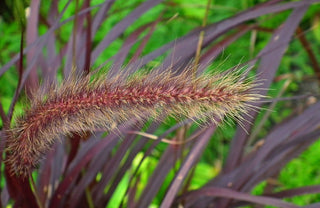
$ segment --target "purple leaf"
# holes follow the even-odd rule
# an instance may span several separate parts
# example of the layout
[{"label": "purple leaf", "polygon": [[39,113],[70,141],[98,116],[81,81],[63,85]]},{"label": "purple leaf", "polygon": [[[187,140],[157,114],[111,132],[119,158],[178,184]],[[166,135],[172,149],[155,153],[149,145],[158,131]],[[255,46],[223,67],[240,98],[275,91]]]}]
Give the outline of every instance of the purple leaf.
[{"label": "purple leaf", "polygon": [[[278,68],[283,55],[287,47],[290,42],[291,38],[294,34],[295,30],[308,8],[308,7],[304,5],[296,8],[291,14],[286,21],[273,35],[268,45],[259,53],[258,57],[261,57],[260,66],[257,72],[260,80],[264,80],[262,84],[259,88],[268,89],[273,79]],[[243,150],[245,146],[248,136],[247,132],[251,131],[253,121],[257,115],[257,111],[251,111],[248,115],[244,115],[244,120],[249,121],[243,126],[237,128],[237,131],[235,136],[231,143],[230,152],[228,156],[227,162],[224,169],[225,173],[229,171],[238,165],[242,159]],[[265,92],[259,92],[262,94],[266,94],[266,90]],[[259,104],[255,104],[256,106]]]},{"label": "purple leaf", "polygon": [[270,194],[265,195],[267,196],[281,198],[286,198],[303,195],[308,194],[313,194],[311,193],[317,194],[315,193],[320,193],[320,185],[315,185],[313,186],[308,186],[296,188],[286,190]]},{"label": "purple leaf", "polygon": [[[40,0],[32,0],[31,3],[30,8],[30,12],[27,23],[26,35],[26,39],[27,45],[28,46],[35,42],[38,38],[38,23],[40,3]],[[36,66],[32,64],[33,65],[30,69],[27,82],[26,87],[28,91],[33,90],[38,88],[38,83],[37,68]],[[33,60],[37,50],[42,50],[39,48],[32,48],[27,54],[26,59],[27,57],[27,65],[33,63],[32,59]]]},{"label": "purple leaf", "polygon": [[171,206],[175,196],[177,195],[180,188],[185,178],[193,166],[198,157],[200,157],[203,152],[203,150],[211,137],[216,128],[216,126],[211,126],[201,136],[197,140],[184,162],[179,171],[176,175],[168,191],[167,192],[165,197],[162,202],[160,207],[162,208],[169,207]]},{"label": "purple leaf", "polygon": [[147,186],[145,187],[143,193],[142,191],[142,195],[134,207],[138,208],[141,207],[148,207],[159,190],[165,179],[170,170],[172,169],[178,158],[173,156],[174,155],[180,150],[175,149],[172,145],[169,145],[168,147],[161,157],[160,161],[158,163],[156,168],[153,172],[152,176],[149,178]]},{"label": "purple leaf", "polygon": [[75,181],[75,180],[78,176],[85,165],[97,154],[117,139],[117,137],[113,137],[109,136],[109,138],[103,140],[97,144],[92,147],[92,148],[88,150],[85,156],[81,158],[81,161],[75,165],[66,173],[65,177],[60,183],[57,189],[52,197],[51,202],[49,207],[53,208],[58,207],[61,201],[61,199],[67,191]]},{"label": "purple leaf", "polygon": [[92,62],[94,62],[101,52],[107,48],[110,44],[113,41],[121,34],[126,30],[128,26],[129,26],[139,17],[144,13],[148,11],[151,7],[152,8],[161,2],[163,0],[149,0],[145,2],[144,2],[133,11],[116,25],[115,25],[105,38],[104,38],[94,50],[91,57]]},{"label": "purple leaf", "polygon": [[183,201],[183,199],[199,198],[208,197],[220,197],[232,199],[236,199],[238,200],[251,202],[256,204],[267,205],[275,206],[281,208],[298,208],[299,206],[277,199],[271,197],[259,196],[255,196],[245,193],[235,191],[230,189],[224,188],[215,187],[212,187],[208,188],[204,188],[194,191],[189,192],[188,194],[182,195],[179,199],[179,201]]}]

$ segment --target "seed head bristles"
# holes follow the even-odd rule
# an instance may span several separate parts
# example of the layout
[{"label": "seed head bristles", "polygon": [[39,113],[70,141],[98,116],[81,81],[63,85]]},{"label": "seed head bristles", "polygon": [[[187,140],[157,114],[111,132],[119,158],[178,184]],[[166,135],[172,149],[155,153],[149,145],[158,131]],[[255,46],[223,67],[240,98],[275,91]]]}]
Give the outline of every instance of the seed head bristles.
[{"label": "seed head bristles", "polygon": [[225,116],[241,120],[241,114],[246,113],[251,107],[247,102],[256,102],[262,97],[252,91],[257,84],[242,78],[240,71],[227,74],[208,74],[192,79],[192,74],[186,72],[178,75],[168,71],[160,73],[154,72],[135,75],[123,79],[121,74],[114,77],[93,78],[94,74],[83,77],[66,79],[60,86],[52,86],[46,94],[36,93],[31,101],[31,106],[22,117],[16,119],[15,125],[11,128],[7,145],[7,162],[11,167],[12,172],[26,177],[38,163],[41,158],[61,135],[68,135],[72,132],[80,133],[87,132],[92,132],[98,129],[106,129],[114,132],[114,127],[132,118],[143,121],[150,117],[157,119],[160,112],[179,118],[195,118],[205,122],[209,118],[217,123],[224,120]]}]

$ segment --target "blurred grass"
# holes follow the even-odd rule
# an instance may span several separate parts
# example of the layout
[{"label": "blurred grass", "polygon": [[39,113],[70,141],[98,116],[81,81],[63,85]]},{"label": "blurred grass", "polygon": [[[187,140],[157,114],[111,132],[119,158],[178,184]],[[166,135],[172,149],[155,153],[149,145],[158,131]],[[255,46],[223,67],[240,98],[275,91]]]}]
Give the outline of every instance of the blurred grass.
[{"label": "blurred grass", "polygon": [[[93,68],[103,63],[120,49],[126,37],[136,29],[162,15],[167,21],[160,22],[142,54],[147,54],[168,42],[182,36],[196,27],[200,26],[205,13],[206,0],[177,0],[170,2],[166,2],[157,6],[145,14],[128,30],[123,34],[123,38],[115,41],[99,57],[94,64]],[[280,185],[278,189],[298,187],[304,185],[320,184],[320,172],[317,165],[320,160],[320,140],[300,156],[289,163],[281,172],[278,179]],[[200,163],[195,169],[195,173],[198,177],[191,181],[191,188],[198,188],[218,173],[228,150],[228,145],[235,132],[235,125],[224,125],[215,135],[215,139],[211,140]],[[278,71],[278,75],[289,74],[293,79],[283,96],[291,96],[305,93],[301,86],[306,82],[305,77],[314,74],[307,55],[297,38],[292,41],[285,55]],[[213,69],[220,68],[227,69],[250,60],[250,57],[264,47],[271,35],[266,32],[257,32],[256,41],[252,42],[251,39],[254,34],[250,33],[245,35],[227,48],[213,63],[209,68]],[[14,22],[6,22],[0,17],[0,48],[1,54],[0,65],[3,65],[10,60],[13,55],[19,52],[20,36],[21,31],[18,24]],[[209,24],[231,16],[260,2],[251,0],[241,1],[229,1],[215,0],[212,5],[208,19]],[[114,25],[131,11],[132,6],[144,1],[116,1],[110,16],[97,33],[93,40],[93,46],[97,40],[101,40]],[[319,10],[313,7],[307,14],[301,27],[308,30],[305,34],[314,51],[320,48],[320,32],[319,21],[320,17],[316,15]],[[0,99],[7,112],[18,81],[16,69],[12,68],[0,78]],[[301,101],[279,102],[258,136],[260,138],[268,132],[273,126],[291,113],[293,108]],[[265,28],[276,28],[291,12],[283,12],[275,16],[267,16],[257,19]],[[147,159],[141,169],[141,182],[144,186],[157,162]],[[294,203],[303,205],[320,200],[320,195],[307,195],[290,199]],[[73,28],[73,21],[60,28],[62,41],[68,41]],[[284,80],[273,84],[269,93],[270,97],[275,97],[284,84]],[[161,134],[176,122],[174,119],[169,119],[156,131],[157,136]],[[64,15],[65,19],[74,14],[75,4],[71,4]],[[257,186],[253,193],[261,194],[266,181]],[[23,111],[23,105],[20,101],[15,109],[18,113]],[[169,178],[175,176],[172,170],[164,184],[165,188],[170,182]],[[164,188],[160,190],[158,196],[155,200],[161,200],[165,192]],[[58,11],[62,10],[68,0],[61,0]],[[43,4],[42,13],[44,16],[50,5]],[[160,57],[153,62],[154,66],[159,65],[164,57]],[[128,175],[118,188],[125,187]],[[41,25],[40,34],[45,33],[47,29]],[[103,0],[94,0],[92,5],[104,2]],[[120,189],[114,197],[123,195]],[[119,199],[112,199],[113,204],[117,204]],[[132,55],[139,43],[131,51]],[[319,61],[320,54],[316,54]],[[264,113],[258,117],[259,121]],[[169,137],[174,137],[173,133]]]}]

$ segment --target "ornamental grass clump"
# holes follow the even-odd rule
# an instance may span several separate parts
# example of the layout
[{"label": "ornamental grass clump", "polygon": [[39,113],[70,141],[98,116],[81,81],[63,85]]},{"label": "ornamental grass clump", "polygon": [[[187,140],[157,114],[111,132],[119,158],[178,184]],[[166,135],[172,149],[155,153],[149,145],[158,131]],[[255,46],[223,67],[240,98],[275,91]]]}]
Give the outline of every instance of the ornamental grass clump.
[{"label": "ornamental grass clump", "polygon": [[[317,164],[312,165],[309,159],[317,160],[317,154],[304,158],[303,165],[286,171],[288,163],[310,147],[320,137],[320,103],[318,97],[306,95],[300,86],[310,78],[319,81],[319,65],[317,61],[319,44],[319,0],[304,0],[290,1],[278,0],[256,1],[217,1],[109,0],[54,0],[50,1],[32,0],[22,0],[9,4],[7,0],[3,12],[8,14],[4,22],[0,11],[0,155],[0,196],[0,207],[18,207],[29,208],[126,207],[130,208],[151,207],[167,208],[172,207],[215,207],[219,208],[271,206],[285,208],[296,208],[298,204],[308,208],[320,207],[319,199],[320,187],[315,175],[304,172],[317,173]],[[244,66],[248,69],[234,69],[237,65]],[[295,202],[296,197],[303,198],[299,203]],[[21,22],[21,28],[16,27],[17,22]],[[288,181],[281,179],[282,173]]]}]

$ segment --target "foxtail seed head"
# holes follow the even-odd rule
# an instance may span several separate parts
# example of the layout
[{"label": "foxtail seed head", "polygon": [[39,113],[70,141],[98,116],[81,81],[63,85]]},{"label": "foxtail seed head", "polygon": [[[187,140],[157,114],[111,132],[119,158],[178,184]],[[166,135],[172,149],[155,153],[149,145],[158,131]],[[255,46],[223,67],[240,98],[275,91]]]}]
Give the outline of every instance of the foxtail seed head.
[{"label": "foxtail seed head", "polygon": [[88,76],[82,78],[66,80],[60,87],[53,87],[44,95],[37,93],[31,101],[31,107],[26,111],[25,115],[17,119],[14,127],[10,130],[7,146],[7,162],[11,167],[12,172],[23,176],[27,176],[59,136],[69,134],[73,132],[81,133],[102,128],[113,131],[113,127],[133,117],[143,121],[149,117],[157,118],[158,112],[165,112],[171,116],[206,120],[210,118],[214,121],[223,120],[225,116],[241,119],[241,114],[247,112],[251,106],[246,103],[258,101],[261,96],[251,91],[255,85],[244,79],[239,72],[235,75],[231,73],[223,75],[218,74],[204,75],[192,80],[188,73],[176,75],[167,71],[159,74],[152,73],[136,76],[125,79],[120,75],[116,77],[104,79],[93,79]]}]

